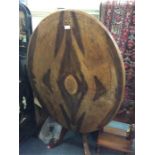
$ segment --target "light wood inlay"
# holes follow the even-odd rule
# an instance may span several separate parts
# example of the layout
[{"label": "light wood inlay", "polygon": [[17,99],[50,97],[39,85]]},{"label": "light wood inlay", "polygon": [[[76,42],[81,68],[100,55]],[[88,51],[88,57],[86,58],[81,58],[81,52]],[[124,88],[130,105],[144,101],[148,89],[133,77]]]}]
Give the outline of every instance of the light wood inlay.
[{"label": "light wood inlay", "polygon": [[72,95],[76,93],[78,89],[78,85],[75,78],[71,75],[68,75],[65,80],[64,83],[65,87],[68,92],[68,93]]}]

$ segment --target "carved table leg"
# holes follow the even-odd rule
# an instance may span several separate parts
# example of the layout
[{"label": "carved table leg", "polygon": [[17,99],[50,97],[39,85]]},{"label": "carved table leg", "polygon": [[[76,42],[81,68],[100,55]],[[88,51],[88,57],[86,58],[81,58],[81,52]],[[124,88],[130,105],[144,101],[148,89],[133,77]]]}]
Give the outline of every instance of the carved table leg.
[{"label": "carved table leg", "polygon": [[[98,146],[98,141],[96,143],[96,155],[100,155],[101,153],[101,148],[102,148],[99,144]],[[103,127],[100,127],[98,132],[97,139],[98,140],[98,136],[104,131]]]},{"label": "carved table leg", "polygon": [[47,147],[49,148],[49,149],[54,147],[62,143],[64,137],[68,130],[66,128],[62,127],[62,131],[61,129],[60,135],[58,139],[54,139],[54,138],[50,140],[50,141]]},{"label": "carved table leg", "polygon": [[100,155],[101,151],[101,148],[98,144],[96,150],[96,155]]},{"label": "carved table leg", "polygon": [[84,151],[84,155],[91,155],[88,142],[87,135],[88,134],[83,134],[83,143]]}]

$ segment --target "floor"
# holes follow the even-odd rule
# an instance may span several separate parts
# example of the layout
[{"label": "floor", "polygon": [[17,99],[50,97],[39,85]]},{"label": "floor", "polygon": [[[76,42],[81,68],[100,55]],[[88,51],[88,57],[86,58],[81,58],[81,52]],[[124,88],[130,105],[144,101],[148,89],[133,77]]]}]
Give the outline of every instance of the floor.
[{"label": "floor", "polygon": [[[29,138],[29,139],[21,143],[19,147],[19,155],[83,155],[83,151],[82,140],[81,134],[73,132],[71,132],[71,131],[67,133],[64,138],[64,142],[58,146],[52,149],[47,149],[47,147],[41,140],[36,137]],[[89,141],[89,146],[91,150],[92,155],[95,155],[96,149],[95,147],[96,133],[93,133],[88,137]],[[123,153],[110,150],[104,148],[104,149],[101,150],[101,154],[99,155],[124,155]]]}]

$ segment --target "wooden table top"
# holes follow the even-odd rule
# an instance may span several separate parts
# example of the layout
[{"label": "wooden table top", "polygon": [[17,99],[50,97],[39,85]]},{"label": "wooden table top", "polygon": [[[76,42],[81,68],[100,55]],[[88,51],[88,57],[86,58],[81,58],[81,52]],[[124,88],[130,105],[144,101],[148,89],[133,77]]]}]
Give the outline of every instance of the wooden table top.
[{"label": "wooden table top", "polygon": [[123,99],[125,82],[125,73],[123,63],[118,46],[106,28],[94,17],[83,12],[75,10],[65,10],[61,11],[58,11],[50,15],[43,20],[36,29],[33,34],[29,45],[28,54],[28,70],[30,79],[34,92],[43,106],[47,109],[50,115],[66,128],[76,130],[82,133],[85,133],[97,130],[109,122],[115,115]]}]

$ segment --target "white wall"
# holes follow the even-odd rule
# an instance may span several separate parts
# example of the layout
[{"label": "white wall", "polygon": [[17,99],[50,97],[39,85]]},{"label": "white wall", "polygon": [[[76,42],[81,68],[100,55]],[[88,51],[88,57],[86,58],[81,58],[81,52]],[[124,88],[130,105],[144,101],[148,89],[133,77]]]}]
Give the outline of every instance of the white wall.
[{"label": "white wall", "polygon": [[[98,10],[98,15],[99,13],[99,7],[101,2],[104,2],[108,0],[20,0],[22,1],[27,5],[30,10],[32,14],[32,19],[33,29],[35,29],[37,25],[38,25],[40,21],[51,13],[59,8],[72,9],[79,9],[84,11],[89,10]],[[115,1],[122,2],[127,1],[125,0],[117,0]],[[114,0],[109,0],[112,1]]]},{"label": "white wall", "polygon": [[[38,24],[39,24],[41,20],[47,16],[52,12],[58,9],[59,8],[72,9],[89,10],[98,10],[99,12],[99,6],[102,0],[24,0],[26,5],[27,5],[30,10],[32,14],[32,18],[33,30],[35,29]],[[107,0],[103,0],[105,1]]]},{"label": "white wall", "polygon": [[50,11],[54,9],[60,8],[64,8],[69,9],[67,8],[78,9],[98,9],[99,5],[101,1],[102,0],[27,0],[27,4],[29,8],[33,11]]}]

